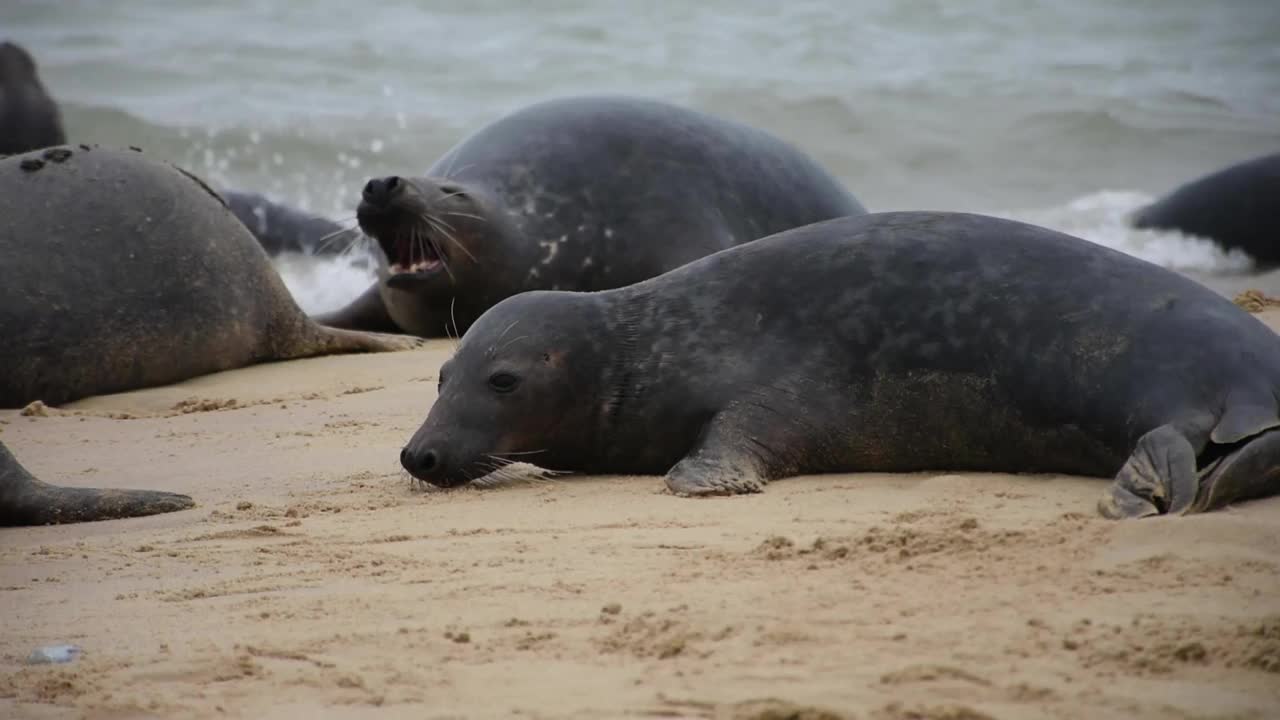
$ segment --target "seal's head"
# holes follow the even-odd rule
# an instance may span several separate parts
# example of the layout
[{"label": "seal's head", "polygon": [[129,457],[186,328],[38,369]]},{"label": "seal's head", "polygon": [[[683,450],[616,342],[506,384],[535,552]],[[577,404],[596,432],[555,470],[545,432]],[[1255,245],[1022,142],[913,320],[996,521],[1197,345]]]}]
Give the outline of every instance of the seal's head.
[{"label": "seal's head", "polygon": [[35,81],[37,74],[35,62],[29,53],[22,47],[11,42],[2,42],[0,46],[0,84],[7,85],[14,85]]},{"label": "seal's head", "polygon": [[370,179],[364,187],[356,216],[362,230],[377,242],[389,263],[389,274],[385,279],[388,286],[398,289],[445,293],[460,282],[481,260],[482,243],[478,242],[490,224],[481,202],[474,192],[455,182],[428,178],[387,177]]},{"label": "seal's head", "polygon": [[463,337],[454,356],[440,368],[438,397],[425,421],[401,452],[401,464],[413,477],[440,487],[460,486],[512,461],[528,462],[549,469],[576,469],[568,465],[579,461],[590,445],[596,420],[591,416],[598,404],[588,400],[600,396],[600,367],[605,349],[600,334],[589,329],[604,315],[599,298],[593,294],[535,290],[508,298],[484,313]]}]

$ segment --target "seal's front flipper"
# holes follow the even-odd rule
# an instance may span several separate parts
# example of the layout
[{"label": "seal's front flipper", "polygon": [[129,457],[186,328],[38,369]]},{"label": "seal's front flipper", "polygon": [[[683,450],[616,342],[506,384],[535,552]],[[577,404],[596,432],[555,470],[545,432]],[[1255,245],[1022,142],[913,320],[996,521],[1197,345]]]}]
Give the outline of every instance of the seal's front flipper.
[{"label": "seal's front flipper", "polygon": [[1098,509],[1103,516],[1113,519],[1134,518],[1166,513],[1181,514],[1190,507],[1196,496],[1198,481],[1196,469],[1196,453],[1190,441],[1171,425],[1164,425],[1150,431],[1140,438],[1134,451],[1116,476],[1106,495],[1099,502]]},{"label": "seal's front flipper", "polygon": [[1273,429],[1251,439],[1206,469],[1200,483],[1200,490],[1189,511],[1202,512],[1217,509],[1237,501],[1260,498],[1280,494],[1280,430]]},{"label": "seal's front flipper", "polygon": [[334,312],[313,316],[313,320],[323,326],[351,330],[363,330],[390,333],[400,333],[404,332],[391,318],[385,306],[380,292],[379,285],[375,284],[346,306]]},{"label": "seal's front flipper", "polygon": [[321,326],[316,329],[320,332],[322,340],[318,345],[321,351],[314,354],[327,354],[377,352],[392,352],[416,349],[426,345],[427,340],[414,336],[337,329]]},{"label": "seal's front flipper", "polygon": [[722,415],[711,420],[699,443],[665,475],[666,486],[676,495],[690,497],[742,494],[760,492],[768,481],[762,472],[759,455],[747,449],[751,442],[748,436],[734,423]]},{"label": "seal's front flipper", "polygon": [[0,444],[0,526],[23,526],[83,522],[143,516],[194,508],[195,502],[186,495],[157,491],[65,487],[46,484],[30,475],[4,447]]}]

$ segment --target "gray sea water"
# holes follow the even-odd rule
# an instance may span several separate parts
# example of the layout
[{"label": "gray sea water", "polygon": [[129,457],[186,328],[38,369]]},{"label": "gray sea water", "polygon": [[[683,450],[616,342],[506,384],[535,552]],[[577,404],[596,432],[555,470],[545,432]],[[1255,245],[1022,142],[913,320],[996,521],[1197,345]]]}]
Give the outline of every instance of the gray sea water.
[{"label": "gray sea water", "polygon": [[[922,208],[988,212],[1045,224],[1180,270],[1222,275],[1246,268],[1247,261],[1196,239],[1126,229],[1124,215],[1175,185],[1226,164],[1280,149],[1280,0],[1070,0],[790,0],[784,3],[749,0],[540,0],[409,1],[269,0],[5,0],[0,5],[0,35],[20,42],[34,53],[47,86],[63,106],[68,131],[74,141],[136,146],[199,171],[217,185],[257,191],[334,218],[351,218],[362,183],[372,175],[420,172],[467,133],[506,112],[547,97],[597,92],[647,95],[730,116],[770,130],[807,150],[840,176],[871,210]],[[344,264],[283,264],[281,272],[304,308],[314,312],[338,306],[368,284],[367,270]]]}]

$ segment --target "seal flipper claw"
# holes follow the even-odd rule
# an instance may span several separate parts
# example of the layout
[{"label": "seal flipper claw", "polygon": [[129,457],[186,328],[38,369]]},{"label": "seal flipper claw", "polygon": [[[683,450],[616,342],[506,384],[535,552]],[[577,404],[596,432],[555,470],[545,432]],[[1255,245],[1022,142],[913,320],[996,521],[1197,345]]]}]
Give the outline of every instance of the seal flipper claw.
[{"label": "seal flipper claw", "polygon": [[1271,430],[1246,442],[1242,447],[1227,455],[1204,473],[1198,494],[1191,508],[1190,512],[1204,512],[1220,508],[1234,502],[1273,495],[1280,491],[1280,430]]},{"label": "seal flipper claw", "polygon": [[1137,518],[1159,513],[1184,514],[1195,499],[1199,483],[1196,471],[1196,454],[1189,440],[1171,425],[1164,425],[1151,430],[1140,438],[1134,451],[1116,476],[1107,496],[1099,504],[1099,511],[1105,516],[1113,518]]}]

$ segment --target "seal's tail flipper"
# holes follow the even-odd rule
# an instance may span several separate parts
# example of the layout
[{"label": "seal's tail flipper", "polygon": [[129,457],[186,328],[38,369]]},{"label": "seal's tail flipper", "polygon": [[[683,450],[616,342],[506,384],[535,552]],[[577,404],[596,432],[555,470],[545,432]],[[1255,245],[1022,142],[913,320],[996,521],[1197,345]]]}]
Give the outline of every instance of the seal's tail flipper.
[{"label": "seal's tail flipper", "polygon": [[1171,425],[1163,425],[1148,432],[1140,438],[1134,451],[1119,472],[1098,505],[1099,512],[1110,519],[1137,518],[1166,513],[1181,514],[1191,506],[1196,497],[1198,482],[1195,451],[1189,440]]},{"label": "seal's tail flipper", "polygon": [[7,492],[0,506],[0,525],[7,526],[74,523],[137,517],[173,512],[194,507],[194,500],[186,495],[157,491],[98,488],[78,488],[50,485],[41,482],[15,497]]},{"label": "seal's tail flipper", "polygon": [[83,522],[143,516],[177,511],[194,507],[194,500],[186,495],[157,491],[91,488],[74,488],[47,484],[30,475],[13,457],[4,446],[0,444],[0,526],[19,526]]},{"label": "seal's tail flipper", "polygon": [[1239,447],[1206,468],[1200,481],[1199,493],[1188,512],[1201,512],[1217,509],[1234,502],[1280,494],[1280,429],[1271,429],[1258,436],[1248,440]]}]

